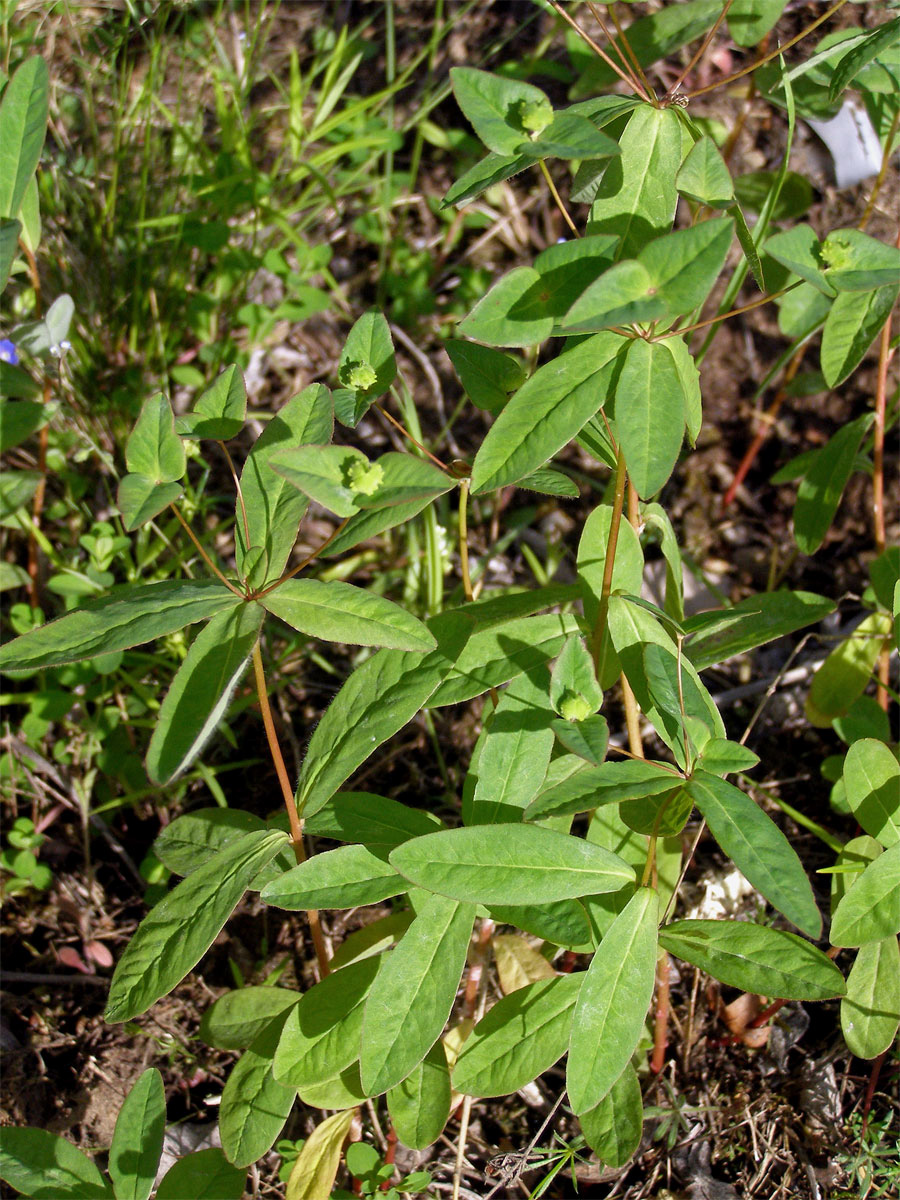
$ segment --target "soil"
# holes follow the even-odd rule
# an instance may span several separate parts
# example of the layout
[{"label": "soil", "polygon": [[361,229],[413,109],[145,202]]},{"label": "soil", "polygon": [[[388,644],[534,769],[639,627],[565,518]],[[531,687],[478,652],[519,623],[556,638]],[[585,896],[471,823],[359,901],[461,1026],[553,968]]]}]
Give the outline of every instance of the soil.
[{"label": "soil", "polygon": [[[207,1130],[235,1055],[208,1047],[197,1037],[201,1013],[239,979],[258,983],[277,968],[284,984],[311,985],[315,961],[304,920],[247,898],[195,972],[144,1016],[124,1026],[107,1026],[102,1017],[110,969],[146,910],[136,869],[157,833],[180,810],[161,796],[116,809],[107,837],[92,825],[86,838],[68,780],[31,761],[34,778],[59,811],[41,856],[55,871],[51,890],[5,897],[0,917],[4,972],[0,1124],[43,1126],[90,1150],[108,1145],[121,1100],[146,1065],[163,1071],[169,1120]],[[813,874],[833,861],[827,847],[777,808],[776,797],[846,839],[854,824],[832,811],[820,763],[842,748],[836,733],[811,728],[802,715],[807,680],[779,688],[757,713],[769,684],[788,663],[807,664],[856,615],[872,550],[869,486],[861,475],[851,483],[824,548],[812,560],[797,553],[790,533],[794,488],[770,484],[772,472],[868,408],[875,390],[875,348],[842,389],[785,399],[767,439],[727,511],[721,500],[774,392],[757,383],[784,344],[771,306],[722,325],[703,364],[704,430],[696,451],[686,454],[662,497],[700,572],[735,600],[776,581],[839,599],[839,616],[802,646],[799,634],[708,673],[713,694],[736,693],[722,708],[729,735],[738,738],[755,716],[751,745],[762,758],[756,791],[797,849],[825,904],[829,877]],[[871,1065],[850,1056],[841,1039],[837,1003],[782,1008],[767,1044],[751,1047],[730,1035],[722,1010],[736,996],[687,967],[672,981],[672,1025],[665,1069],[644,1081],[645,1103],[658,1107],[635,1158],[621,1171],[607,1171],[586,1153],[575,1169],[579,1197],[809,1200],[853,1194],[841,1159],[855,1150],[847,1121],[867,1103],[882,1117],[897,1102],[898,1062],[887,1058],[876,1080]],[[510,180],[487,236],[471,231],[435,261],[436,312],[406,328],[438,374],[429,378],[418,355],[398,345],[398,362],[413,391],[426,439],[436,436],[462,395],[440,341],[442,313],[461,268],[475,263],[499,275],[565,235],[565,226],[534,172]],[[448,777],[442,778],[425,721],[419,717],[380,750],[349,784],[450,814],[479,729],[481,701],[432,714]],[[558,1067],[509,1100],[475,1103],[469,1130],[462,1196],[526,1196],[544,1174],[526,1171],[517,1183],[485,1167],[498,1156],[527,1148],[565,1084]],[[289,329],[248,372],[252,406],[275,408],[308,381],[333,378],[347,323],[330,311]],[[512,489],[503,496],[501,526],[520,509],[537,505],[537,516],[491,567],[496,582],[535,585],[525,546],[541,560],[559,551],[557,578],[570,578],[580,529],[593,501],[588,493],[563,505]],[[525,22],[522,2],[478,4],[437,53],[434,69],[441,76],[455,63],[482,63],[485,47],[503,42],[502,59],[532,55],[550,24],[546,15]],[[349,651],[285,680],[280,696],[279,735],[295,758],[354,661]],[[809,175],[817,191],[808,219],[817,230],[859,223],[872,181],[839,193],[830,180],[827,155],[801,121],[790,166]],[[258,715],[251,703],[232,726],[243,766],[224,777],[242,807],[266,815],[277,792]],[[378,249],[354,235],[351,211],[334,213],[335,272],[359,312],[377,296]],[[735,174],[778,166],[786,134],[780,113],[753,99],[731,165]],[[425,1167],[435,1175],[434,1195],[449,1195],[459,1124],[452,1118],[441,1140],[425,1153],[396,1152],[402,1171]],[[397,59],[401,67],[428,34],[435,6],[411,1],[397,7]],[[448,449],[471,459],[491,420],[468,405],[453,425]],[[329,5],[282,6],[283,46],[299,46]],[[452,180],[449,156],[425,153],[417,186],[422,197],[440,197]],[[409,206],[407,236],[412,244],[440,245],[444,229],[423,201]],[[891,172],[866,231],[893,241],[899,185]],[[727,866],[713,841],[701,837],[690,878],[719,888]],[[282,1197],[274,1152],[259,1166],[247,1195]],[[738,95],[693,103],[690,113],[731,122],[744,103]],[[494,515],[485,503],[472,512],[471,553],[487,552]],[[393,448],[396,432],[375,415],[358,429],[370,449]],[[820,30],[875,23],[880,5],[852,5]],[[369,13],[373,43],[383,45],[382,6],[337,5],[348,24]],[[304,524],[298,559],[331,532],[324,512]],[[322,1114],[296,1105],[283,1136],[306,1137]],[[380,52],[364,64],[354,85],[362,92],[382,86],[384,64]],[[335,943],[375,911],[324,916]],[[791,3],[786,20],[799,30],[822,6]],[[723,29],[709,50],[710,63],[738,55]],[[544,1193],[548,1198],[574,1195],[572,1174],[562,1171]],[[578,1128],[562,1108],[549,1127],[570,1143]],[[4,821],[32,813],[26,798],[6,795]],[[460,125],[451,97],[431,114],[437,124]],[[199,783],[182,795],[184,809],[212,803]],[[886,460],[887,495],[899,476],[895,445]],[[576,448],[563,459],[586,474],[595,469]],[[220,764],[236,753],[221,738],[208,752]],[[889,513],[888,543],[900,541],[897,507]],[[735,303],[749,303],[757,293],[750,282]],[[73,82],[61,56],[50,69]],[[804,369],[818,366],[813,343]],[[271,70],[287,73],[287,53]],[[5,749],[22,751],[7,731]],[[553,1145],[549,1128],[538,1145]],[[365,585],[366,566],[353,579]]]}]

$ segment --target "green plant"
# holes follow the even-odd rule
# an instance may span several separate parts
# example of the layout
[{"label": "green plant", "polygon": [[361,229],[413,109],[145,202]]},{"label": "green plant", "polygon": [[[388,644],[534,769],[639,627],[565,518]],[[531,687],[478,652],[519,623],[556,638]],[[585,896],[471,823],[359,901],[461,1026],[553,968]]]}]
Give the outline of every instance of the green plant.
[{"label": "green plant", "polygon": [[[830,387],[848,378],[880,332],[886,358],[900,253],[859,230],[833,230],[822,238],[778,208],[789,162],[767,179],[752,230],[723,154],[681,104],[678,84],[656,96],[642,68],[727,20],[739,44],[758,42],[785,6],[690,2],[635,21],[623,69],[633,94],[592,96],[558,111],[532,83],[468,67],[453,71],[454,96],[489,153],[450,188],[446,204],[464,204],[491,185],[536,166],[574,235],[496,282],[460,324],[453,359],[471,399],[498,415],[472,461],[446,463],[426,449],[399,389],[410,452],[379,455],[333,441],[334,418],[351,431],[398,378],[390,327],[380,310],[362,314],[345,340],[334,391],[315,383],[287,402],[251,448],[239,476],[226,443],[245,430],[246,392],[238,365],[227,366],[177,421],[164,393],[146,399],[128,442],[117,500],[125,530],[138,531],[170,507],[210,575],[129,585],[17,637],[1,651],[4,670],[30,673],[127,649],[203,622],[159,707],[145,762],[152,781],[163,787],[196,761],[250,663],[285,812],[268,820],[232,807],[192,811],[170,823],[153,846],[158,860],[183,879],[146,917],[117,964],[106,1019],[129,1022],[169,992],[200,960],[248,889],[276,908],[307,913],[321,978],[309,990],[249,986],[227,993],[205,1016],[205,1036],[217,1046],[243,1050],[223,1092],[219,1127],[227,1161],[244,1169],[274,1145],[295,1103],[334,1111],[302,1145],[287,1184],[292,1197],[309,1170],[330,1189],[357,1105],[383,1094],[397,1138],[416,1149],[435,1141],[450,1115],[451,1089],[463,1096],[461,1143],[473,1098],[507,1096],[566,1056],[566,1091],[586,1144],[608,1165],[622,1166],[639,1145],[645,1111],[638,1068],[663,1069],[672,955],[729,986],[777,1000],[824,1001],[842,997],[891,1043],[900,963],[888,951],[898,932],[896,756],[882,741],[855,737],[844,768],[848,805],[877,840],[874,858],[834,908],[834,946],[886,947],[855,993],[822,947],[823,920],[804,865],[780,826],[734,781],[759,763],[756,753],[729,737],[701,672],[831,614],[831,599],[777,588],[710,612],[685,616],[679,539],[662,501],[686,439],[695,444],[703,418],[698,366],[720,322],[767,302],[803,296],[779,370],[821,326],[820,370]],[[572,480],[553,461],[573,440],[590,456],[606,490],[580,534],[574,583],[475,595],[466,524],[491,493],[514,485],[550,496],[572,495]],[[481,732],[461,791],[459,827],[375,793],[341,790],[359,768],[415,715],[489,694]],[[439,579],[426,621],[380,595],[337,580],[295,576],[405,522],[454,492],[457,498],[461,602],[443,606]],[[270,712],[263,645],[276,620],[309,638],[379,648],[354,667],[316,728],[292,788]],[[720,848],[779,916],[764,921],[672,919],[682,873],[691,867],[681,837],[695,807]],[[550,959],[561,949],[591,957],[585,971],[556,971],[516,935],[526,980],[469,1027],[448,1027],[473,940],[483,961],[499,924],[540,939]],[[218,563],[179,507],[187,468],[185,438],[225,457],[235,481],[235,563]],[[804,465],[795,532],[808,553],[821,544],[870,421],[863,415]],[[865,638],[867,666],[846,650],[859,698],[898,627],[896,560],[885,557]],[[844,45],[827,86],[836,96],[880,63],[897,30],[895,20]],[[390,900],[396,909],[328,953],[318,912]],[[329,510],[339,523],[311,556],[287,567],[309,501]],[[791,72],[774,51],[761,62],[774,103],[783,95],[791,144],[797,107]],[[663,606],[642,598],[645,535],[657,538],[667,567]],[[546,163],[575,163],[569,201],[591,204],[584,230],[578,228]],[[611,745],[604,704],[617,684],[624,703],[629,749]],[[373,1150],[357,1148],[346,1161],[364,1187],[388,1181]],[[886,386],[877,395],[871,475],[882,490]],[[610,59],[586,66],[575,86],[582,94],[603,86]],[[898,130],[896,94],[878,91],[895,105],[882,137],[886,164]],[[306,834],[343,843],[307,858]],[[762,294],[735,310],[739,288],[750,277]],[[550,338],[563,339],[558,354],[541,362],[537,350]],[[646,759],[640,713],[652,729],[655,758]],[[701,315],[720,279],[725,286],[713,316]],[[674,229],[679,198],[689,223]],[[431,577],[441,571],[432,538]]]},{"label": "green plant", "polygon": [[45,891],[51,884],[53,876],[49,867],[39,862],[36,853],[45,840],[44,835],[36,831],[34,824],[29,818],[17,818],[7,836],[9,847],[0,853],[0,868],[13,876],[2,883],[3,894],[14,894],[30,887]]}]

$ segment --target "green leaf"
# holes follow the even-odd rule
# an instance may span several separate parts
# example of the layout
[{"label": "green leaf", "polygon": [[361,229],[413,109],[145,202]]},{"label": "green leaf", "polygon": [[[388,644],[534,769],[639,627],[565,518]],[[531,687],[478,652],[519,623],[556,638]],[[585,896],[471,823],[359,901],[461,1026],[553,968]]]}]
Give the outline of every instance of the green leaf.
[{"label": "green leaf", "polygon": [[174,429],[174,418],[169,401],[161,392],[146,400],[136,423],[127,441],[125,454],[128,471],[146,477],[154,483],[172,483],[183,479],[186,467],[186,457],[183,444]]},{"label": "green leaf", "polygon": [[234,809],[208,808],[183,814],[165,826],[154,842],[152,848],[154,855],[176,874],[186,876],[214,856],[223,846],[249,832],[265,829],[266,825],[262,819],[242,810]]},{"label": "green leaf", "polygon": [[495,349],[472,342],[450,339],[445,344],[445,348],[465,392],[475,405],[496,415],[506,403],[510,394],[525,382],[525,367],[519,358]]},{"label": "green leaf", "polygon": [[242,1200],[247,1172],[228,1163],[221,1149],[211,1148],[192,1153],[176,1161],[166,1174],[157,1188],[155,1200],[183,1200],[187,1196],[193,1200]]},{"label": "green leaf", "polygon": [[363,1087],[374,1094],[391,1089],[407,1077],[438,1039],[451,1012],[465,962],[475,915],[475,904],[454,902],[436,894],[425,898],[412,924],[384,963],[370,991],[365,1005],[360,1072]]},{"label": "green leaf", "polygon": [[601,160],[619,154],[619,149],[616,143],[599,131],[591,120],[573,111],[563,111],[556,114],[551,124],[542,130],[534,142],[524,142],[517,148],[519,153],[531,159],[545,158]]},{"label": "green leaf", "polygon": [[656,238],[640,251],[637,261],[646,268],[657,296],[662,300],[668,318],[690,312],[704,302],[721,271],[730,247],[734,229],[732,217],[725,216],[706,220],[685,229],[675,231]]},{"label": "green leaf", "polygon": [[518,486],[523,489],[537,492],[541,494],[573,499],[579,496],[578,486],[565,474],[552,468],[541,468],[518,481]]},{"label": "green leaf", "polygon": [[701,754],[701,764],[706,771],[719,774],[748,771],[760,762],[759,756],[740,743],[720,738],[715,738],[707,742]]},{"label": "green leaf", "polygon": [[5,453],[23,442],[35,432],[46,425],[52,414],[53,409],[43,403],[24,399],[5,399],[0,402],[0,453]]},{"label": "green leaf", "polygon": [[676,177],[676,185],[679,192],[695,202],[714,208],[726,208],[733,202],[734,190],[731,175],[712,138],[704,135],[695,143],[682,164]]},{"label": "green leaf", "polygon": [[815,233],[809,225],[799,223],[788,230],[776,234],[765,242],[765,252],[771,257],[827,296],[834,296],[835,290],[824,271],[826,264],[822,256],[822,247]]},{"label": "green leaf", "polygon": [[389,850],[409,839],[444,827],[436,816],[419,809],[414,809],[386,797],[363,792],[338,792],[332,799],[305,822],[306,831],[317,836],[333,838],[341,841],[363,843],[371,849]]},{"label": "green leaf", "polygon": [[564,719],[554,720],[551,725],[556,737],[567,750],[583,759],[591,765],[597,766],[603,763],[607,752],[609,741],[609,729],[605,718],[598,714],[577,722],[571,722]]},{"label": "green leaf", "polygon": [[900,293],[900,284],[891,284],[866,292],[840,292],[834,301],[825,322],[820,353],[821,369],[829,388],[834,388],[844,381],[860,363],[867,350],[889,316]]},{"label": "green leaf", "polygon": [[358,587],[338,581],[325,582],[311,579],[291,579],[260,599],[264,608],[298,631],[323,640],[355,645],[382,646],[403,650],[425,651],[433,649],[437,643],[422,622],[389,600]]},{"label": "green leaf", "polygon": [[869,575],[872,587],[878,604],[889,611],[892,606],[894,589],[900,578],[900,546],[889,546],[876,558],[869,564]]},{"label": "green leaf", "polygon": [[491,825],[522,821],[523,810],[542,785],[555,739],[549,724],[553,716],[545,681],[535,682],[526,674],[513,681],[500,698],[492,716],[490,726],[479,756],[474,794],[470,806],[464,803],[463,818],[468,825]]},{"label": "green leaf", "polygon": [[841,1026],[846,1044],[852,1053],[863,1059],[873,1059],[889,1049],[895,1038],[900,1022],[900,949],[896,937],[891,936],[879,941],[868,942],[861,946],[847,980],[846,994],[841,1002]]},{"label": "green leaf", "polygon": [[[677,622],[684,623],[684,602],[681,554],[677,537],[668,514],[659,504],[652,503],[642,506],[641,515],[647,534],[656,536],[666,564],[664,611]],[[684,343],[681,339],[669,339],[667,344],[675,359],[677,370],[682,347],[696,376],[696,369]],[[695,439],[699,429],[699,420],[695,428],[689,415],[688,420],[688,435]],[[638,595],[640,590],[628,587],[621,589]],[[699,378],[696,379],[697,395],[699,400]]]},{"label": "green leaf", "polygon": [[387,1092],[388,1111],[395,1131],[402,1144],[413,1149],[425,1149],[438,1139],[449,1117],[451,1102],[450,1075],[443,1043],[438,1041],[408,1077]]},{"label": "green leaf", "polygon": [[257,831],[246,835],[230,845],[184,880],[151,910],[136,931],[118,963],[111,983],[105,1018],[110,1023],[123,1022],[143,1012],[173,988],[198,962],[222,928],[254,877],[288,840],[282,832]]},{"label": "green leaf", "polygon": [[278,1080],[302,1090],[347,1068],[359,1058],[364,1004],[383,960],[379,955],[332,972],[304,994],[300,1002],[288,1015],[274,1058],[274,1071]]},{"label": "green leaf", "polygon": [[794,530],[796,543],[803,554],[812,555],[822,544],[836,512],[845,487],[854,469],[860,444],[873,420],[873,414],[868,413],[840,429],[816,454],[800,484],[794,514]]},{"label": "green leaf", "polygon": [[370,1095],[361,1085],[359,1073],[359,1062],[355,1061],[341,1072],[322,1079],[314,1085],[306,1086],[299,1090],[299,1098],[307,1106],[325,1109],[353,1109]]},{"label": "green leaf", "polygon": [[545,298],[540,289],[541,278],[534,267],[516,267],[498,281],[476,304],[472,310],[458,326],[459,332],[467,337],[486,343],[490,346],[527,347],[537,345],[551,335],[554,323]]},{"label": "green leaf", "polygon": [[272,1020],[297,1004],[301,995],[292,989],[272,986],[245,986],[226,993],[204,1012],[199,1031],[201,1039],[210,1045],[224,1049],[243,1049],[249,1046]]},{"label": "green leaf", "polygon": [[8,281],[11,268],[16,256],[19,237],[22,231],[22,223],[17,220],[2,219],[0,223],[0,293],[4,290]]},{"label": "green leaf", "polygon": [[757,45],[773,27],[786,7],[786,0],[735,0],[727,13],[728,29],[737,45],[745,47]]},{"label": "green leaf", "polygon": [[371,310],[360,316],[351,329],[341,354],[338,369],[338,379],[341,386],[334,393],[335,413],[343,424],[354,428],[374,400],[388,391],[396,376],[396,361],[389,326],[382,312]]},{"label": "green leaf", "polygon": [[757,285],[763,293],[766,289],[766,284],[755,239],[748,226],[743,212],[739,204],[735,203],[727,209],[727,214],[734,219],[736,236],[749,269]]},{"label": "green leaf", "polygon": [[619,858],[581,839],[539,826],[522,824],[506,826],[500,839],[492,826],[478,826],[442,831],[406,842],[391,853],[390,863],[411,882],[448,897],[491,905],[535,904],[616,890],[635,879],[632,871]]},{"label": "green leaf", "polygon": [[640,496],[646,498],[658,491],[668,479],[677,461],[684,437],[685,417],[685,399],[680,376],[669,353],[664,346],[636,338],[630,344],[616,385],[615,408],[620,444],[631,481]]},{"label": "green leaf", "polygon": [[819,621],[834,611],[836,605],[832,601],[812,593],[782,589],[749,597],[728,608],[700,613],[683,622],[686,633],[685,654],[697,670],[702,670]]},{"label": "green leaf", "polygon": [[895,843],[876,858],[855,878],[840,901],[834,913],[830,935],[833,946],[854,947],[896,935],[900,930],[900,843]]},{"label": "green leaf", "polygon": [[[611,505],[597,505],[585,523],[577,553],[578,580],[581,586],[585,617],[590,626],[596,626],[598,618],[613,509]],[[622,521],[619,526],[610,591],[640,594],[644,567],[643,553],[637,533],[628,521]],[[621,666],[610,642],[608,630],[603,630],[597,659],[599,685],[605,689],[610,688],[621,673]]]},{"label": "green leaf", "polygon": [[643,1103],[639,1079],[633,1067],[628,1065],[602,1100],[592,1108],[577,1117],[585,1140],[602,1162],[613,1168],[623,1167],[637,1150],[643,1131]]},{"label": "green leaf", "polygon": [[553,120],[552,108],[545,94],[538,88],[518,80],[505,78],[472,68],[451,67],[450,79],[456,101],[478,136],[488,149],[499,155],[515,155],[520,153],[523,141],[530,133],[525,124],[532,112],[548,114],[547,125]]},{"label": "green leaf", "polygon": [[128,474],[121,479],[117,492],[117,502],[126,531],[132,532],[157,515],[181,496],[183,488],[181,483],[157,484],[143,475]]},{"label": "green leaf", "polygon": [[263,888],[260,896],[264,902],[289,910],[344,909],[373,903],[405,892],[408,888],[408,882],[386,863],[385,858],[361,845],[349,845],[317,854],[296,866]]},{"label": "green leaf", "polygon": [[562,319],[561,331],[567,333],[594,332],[622,325],[640,322],[646,323],[666,315],[667,307],[662,297],[657,295],[652,275],[645,265],[638,259],[628,259],[614,265],[583,291]]},{"label": "green leaf", "polygon": [[664,764],[652,761],[625,760],[604,762],[595,767],[587,767],[560,783],[541,792],[526,810],[526,819],[535,820],[552,815],[563,815],[585,811],[602,806],[663,793],[682,781],[682,777]]},{"label": "green leaf", "polygon": [[620,805],[620,815],[627,826],[634,831],[647,836],[676,837],[681,833],[693,810],[693,800],[683,785],[677,785],[668,791],[651,797],[630,800]]},{"label": "green leaf", "polygon": [[0,1177],[24,1195],[39,1200],[112,1200],[112,1190],[90,1158],[63,1138],[41,1129],[5,1127],[0,1132]]},{"label": "green leaf", "polygon": [[888,245],[853,228],[834,230],[828,233],[821,247],[822,256],[827,266],[826,277],[835,289],[842,291],[867,291],[894,284],[900,274],[900,248]]},{"label": "green leaf", "polygon": [[843,777],[847,801],[861,827],[886,847],[896,844],[900,839],[900,764],[894,754],[883,742],[868,738],[856,741],[851,745],[844,762]]},{"label": "green leaf", "polygon": [[263,547],[266,553],[267,573],[262,583],[266,583],[279,577],[287,562],[296,539],[299,525],[308,505],[306,497],[288,484],[287,480],[272,469],[271,458],[280,451],[302,443],[328,444],[333,432],[333,404],[330,391],[323,384],[312,384],[290,400],[275,414],[251,449],[241,473],[241,489],[249,532],[248,542],[239,504],[235,529],[237,565],[239,571],[244,571],[244,559],[249,547]]},{"label": "green leaf", "polygon": [[226,714],[236,687],[244,672],[251,653],[258,639],[265,611],[257,603],[245,602],[235,608],[216,614],[194,640],[185,659],[179,668],[158,713],[146,759],[147,772],[152,781],[162,785],[181,774],[195,759]]},{"label": "green leaf", "polygon": [[823,952],[795,934],[743,921],[709,920],[683,920],[664,926],[660,931],[660,943],[670,953],[700,968],[726,985],[771,998],[816,1001],[843,995],[845,990],[844,980],[839,970]]},{"label": "green leaf", "polygon": [[358,495],[353,486],[354,473],[359,476],[372,467],[364,455],[353,447],[304,444],[275,452],[269,457],[269,464],[275,472],[304,494],[341,518],[348,518],[359,510]]},{"label": "green leaf", "polygon": [[343,940],[331,959],[331,967],[333,971],[377,955],[393,947],[408,927],[415,915],[410,908],[396,912],[374,921],[353,932]]},{"label": "green leaf", "polygon": [[472,629],[466,617],[450,612],[429,620],[428,627],[437,639],[438,648],[428,653],[380,650],[353,672],[337,694],[313,733],[301,771],[296,794],[298,806],[303,815],[310,816],[319,811],[354,770],[368,758],[374,750],[411,720],[449,673]]},{"label": "green leaf", "polygon": [[49,107],[49,74],[47,65],[42,58],[35,56],[25,60],[18,68],[6,86],[0,102],[0,212],[0,218],[14,218],[18,216],[27,185],[38,165],[45,138]]},{"label": "green leaf", "polygon": [[0,667],[5,670],[44,668],[124,649],[165,636],[195,622],[206,619],[225,609],[234,607],[243,602],[215,579],[198,579],[153,583],[134,587],[120,593],[85,603],[83,607],[12,640],[0,649]]},{"label": "green leaf", "polygon": [[835,101],[867,64],[871,62],[880,55],[893,51],[896,59],[900,26],[900,17],[896,17],[870,31],[865,41],[853,48],[841,58],[834,70],[829,88],[829,98]]},{"label": "green leaf", "polygon": [[654,988],[657,955],[658,896],[653,889],[641,887],[614,921],[594,955],[581,987],[573,1016],[567,1064],[566,1082],[569,1099],[576,1113],[586,1112],[595,1107],[607,1094],[628,1065],[640,1038]]},{"label": "green leaf", "polygon": [[609,332],[603,332],[584,341],[538,369],[509,401],[491,428],[476,456],[472,474],[472,493],[476,494],[495,489],[517,481],[544,464],[575,435],[591,416],[602,407],[616,356],[628,340]]},{"label": "green leaf", "polygon": [[495,923],[511,925],[555,945],[576,949],[580,952],[590,952],[594,946],[587,914],[583,904],[577,900],[565,900],[542,905],[509,906],[503,905],[490,905],[490,913]]},{"label": "green leaf", "polygon": [[195,403],[191,412],[178,418],[177,431],[180,436],[185,437],[227,440],[236,436],[242,430],[246,416],[246,391],[242,373],[236,365],[229,365],[217,378],[211,386],[204,391]]},{"label": "green leaf", "polygon": [[529,157],[522,155],[503,155],[490,153],[467,171],[463,173],[449,189],[440,206],[444,208],[454,205],[459,206],[476,197],[488,188],[519,173],[534,161]]},{"label": "green leaf", "polygon": [[706,820],[713,837],[746,878],[773,906],[802,931],[812,937],[820,937],[822,923],[809,880],[793,847],[775,823],[750,797],[728,782],[699,768],[687,785],[690,794]]},{"label": "green leaf", "polygon": [[671,108],[655,108],[648,104],[641,104],[634,110],[620,139],[620,156],[610,160],[591,208],[587,230],[589,234],[605,233],[616,234],[620,239],[619,258],[634,258],[649,240],[671,228],[677,202],[676,177],[682,158],[682,128],[679,118]]},{"label": "green leaf", "polygon": [[238,1167],[247,1167],[268,1152],[283,1129],[297,1095],[295,1088],[280,1083],[273,1074],[273,1058],[284,1026],[291,1013],[286,1012],[271,1019],[234,1066],[222,1092],[219,1121],[223,1149],[229,1161]]},{"label": "green leaf", "polygon": [[513,1093],[550,1068],[565,1052],[568,1044],[573,1012],[585,974],[580,972],[533,983],[517,990],[499,1001],[476,1026],[465,1043],[452,1073],[453,1088],[460,1093],[478,1097],[493,1097]]},{"label": "green leaf", "polygon": [[882,647],[892,631],[890,615],[882,611],[874,611],[862,620],[830,653],[813,678],[806,704],[806,716],[815,727],[828,727],[835,718],[844,716],[869,683]]},{"label": "green leaf", "polygon": [[148,1200],[154,1184],[163,1147],[166,1113],[165,1096],[161,1074],[154,1068],[148,1068],[140,1076],[126,1097],[119,1112],[109,1152],[109,1174],[112,1180],[117,1200]]},{"label": "green leaf", "polygon": [[581,721],[598,710],[603,700],[603,693],[597,682],[592,658],[582,638],[575,635],[567,639],[551,673],[550,690],[550,701],[555,710],[567,716],[563,711],[567,701],[573,697],[582,699],[585,709],[580,715],[566,718]]}]

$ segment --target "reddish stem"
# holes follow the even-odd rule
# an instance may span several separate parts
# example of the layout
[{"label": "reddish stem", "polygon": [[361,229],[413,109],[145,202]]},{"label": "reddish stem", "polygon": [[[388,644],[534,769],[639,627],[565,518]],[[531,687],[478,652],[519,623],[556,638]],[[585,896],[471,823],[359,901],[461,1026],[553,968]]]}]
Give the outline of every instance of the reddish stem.
[{"label": "reddish stem", "polygon": [[650,1065],[653,1072],[658,1075],[664,1067],[670,1002],[670,977],[668,952],[663,951],[659,956],[657,968],[657,1006],[654,1027],[654,1047]]}]

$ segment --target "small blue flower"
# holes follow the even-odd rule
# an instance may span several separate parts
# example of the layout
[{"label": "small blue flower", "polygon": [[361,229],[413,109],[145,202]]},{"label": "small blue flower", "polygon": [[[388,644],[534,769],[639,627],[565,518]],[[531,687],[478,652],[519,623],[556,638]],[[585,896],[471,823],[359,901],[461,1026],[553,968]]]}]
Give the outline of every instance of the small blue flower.
[{"label": "small blue flower", "polygon": [[0,361],[16,366],[19,362],[19,357],[14,343],[8,339],[0,339]]}]

